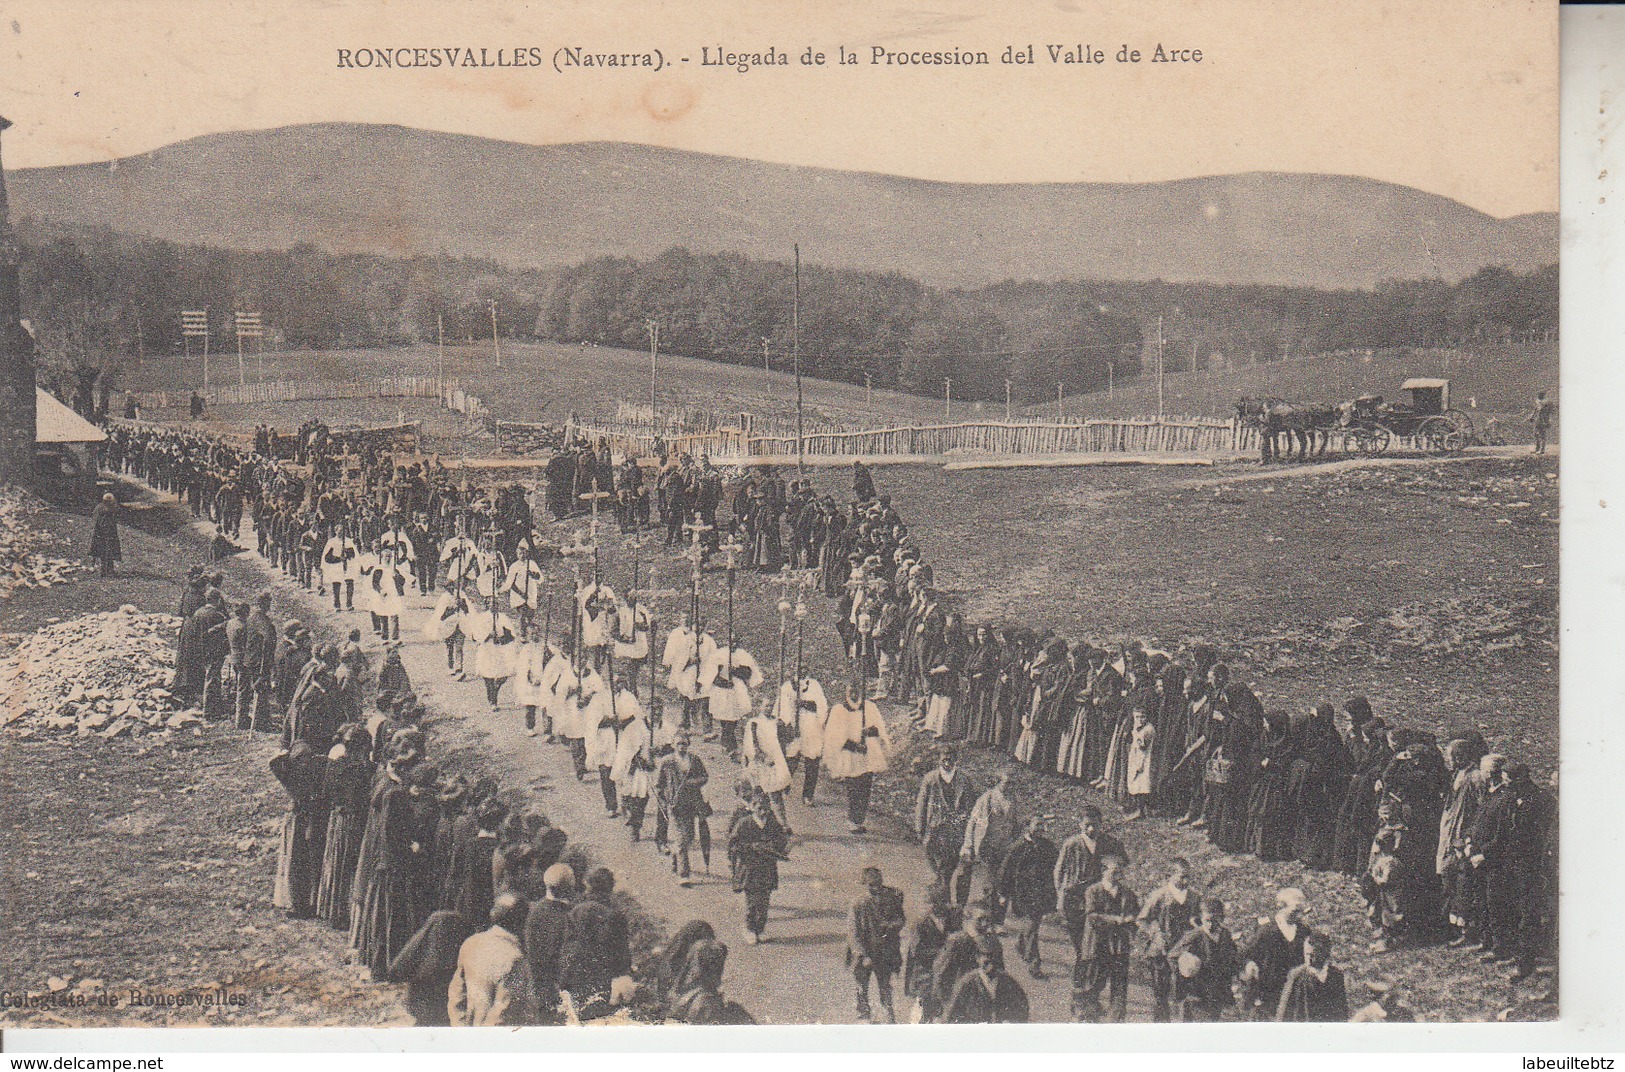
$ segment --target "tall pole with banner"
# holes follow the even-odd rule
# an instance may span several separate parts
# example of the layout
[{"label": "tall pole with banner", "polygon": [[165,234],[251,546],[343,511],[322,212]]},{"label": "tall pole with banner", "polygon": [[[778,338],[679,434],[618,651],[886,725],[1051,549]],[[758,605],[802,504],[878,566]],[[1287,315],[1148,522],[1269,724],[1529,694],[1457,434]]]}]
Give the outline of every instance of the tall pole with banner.
[{"label": "tall pole with banner", "polygon": [[[241,387],[244,383],[243,339],[248,338],[263,338],[262,319],[260,313],[249,313],[237,312],[234,317],[239,361],[239,382]],[[259,356],[259,367],[260,381],[264,383],[263,352]]]}]

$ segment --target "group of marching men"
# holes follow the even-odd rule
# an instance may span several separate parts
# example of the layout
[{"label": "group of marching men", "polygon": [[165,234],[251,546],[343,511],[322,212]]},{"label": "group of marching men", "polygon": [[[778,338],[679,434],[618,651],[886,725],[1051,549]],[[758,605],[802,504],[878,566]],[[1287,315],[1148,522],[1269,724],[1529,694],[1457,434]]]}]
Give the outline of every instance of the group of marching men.
[{"label": "group of marching men", "polygon": [[[651,650],[649,607],[597,581],[578,581],[568,624],[555,620],[545,572],[553,553],[580,553],[581,548],[545,546],[516,488],[482,490],[458,485],[437,464],[394,465],[386,451],[321,433],[299,436],[309,474],[266,452],[269,436],[258,436],[252,450],[204,433],[123,424],[112,466],[152,480],[178,468],[189,474],[228,473],[251,505],[261,555],[343,611],[366,612],[379,639],[399,642],[402,616],[411,597],[441,588],[422,631],[445,645],[448,675],[481,678],[493,708],[508,682],[531,731],[568,746],[581,781],[598,776],[607,812],[623,817],[638,838],[650,798],[657,800],[656,842],[670,848],[679,880],[691,879],[691,846],[710,843],[703,763],[681,741],[690,731],[721,740],[782,830],[789,831],[783,798],[798,775],[804,800],[812,802],[822,768],[844,788],[851,830],[864,832],[874,777],[888,768],[891,743],[879,710],[854,689],[832,701],[818,681],[799,671],[772,695],[758,698],[765,674],[750,652],[714,636],[684,614],[657,652]],[[278,675],[273,657],[247,676],[253,724],[269,728],[288,704],[293,670]],[[654,687],[657,654],[669,689],[681,700],[681,718],[666,719]],[[748,900],[777,883],[774,868],[743,868]],[[207,490],[181,482],[175,487],[221,523]],[[342,451],[357,464],[337,464]]]},{"label": "group of marching men", "polygon": [[[535,534],[521,538],[511,563],[495,548],[498,534],[488,531],[479,540],[459,533],[440,546],[437,566],[427,574],[443,586],[421,630],[444,645],[447,675],[456,680],[481,679],[491,711],[499,710],[505,685],[524,714],[527,733],[568,747],[579,782],[598,782],[607,818],[623,818],[633,841],[641,841],[650,799],[656,802],[654,839],[684,886],[694,882],[691,855],[697,842],[708,862],[713,809],[703,791],[708,779],[702,760],[689,749],[694,733],[716,740],[742,768],[738,807],[728,830],[734,878],[747,903],[747,941],[759,941],[767,925],[767,898],[777,886],[776,860],[784,858],[791,829],[784,799],[799,774],[803,801],[812,806],[821,769],[843,786],[850,830],[864,833],[874,778],[887,769],[892,745],[879,709],[855,687],[833,705],[819,680],[798,671],[771,694],[757,699],[767,677],[751,652],[714,636],[685,613],[665,636],[659,659],[665,686],[682,703],[679,718],[667,721],[657,684],[649,607],[598,579],[579,580],[568,610],[555,619],[541,543]],[[324,546],[321,585],[333,589],[336,609],[370,611],[380,638],[398,641],[400,611],[423,572],[408,532],[390,528],[365,553],[341,530]],[[756,837],[740,836],[742,827],[754,828]],[[364,594],[353,604],[352,585]]]},{"label": "group of marching men", "polygon": [[[767,678],[756,658],[738,644],[720,640],[685,612],[665,636],[656,669],[649,608],[596,578],[578,582],[562,635],[555,635],[552,601],[545,594],[546,574],[529,558],[500,571],[489,550],[458,537],[441,549],[446,583],[424,625],[425,634],[444,643],[448,677],[482,680],[492,711],[499,709],[503,687],[510,684],[529,734],[569,748],[578,781],[598,781],[607,818],[623,818],[633,841],[640,841],[651,798],[656,802],[654,839],[684,886],[694,882],[691,855],[697,842],[709,862],[711,806],[704,791],[710,776],[690,747],[695,734],[719,743],[740,767],[739,806],[730,824],[730,853],[737,888],[747,896],[748,941],[759,941],[766,926],[766,907],[791,830],[784,799],[800,775],[802,800],[812,807],[821,769],[844,788],[850,830],[863,834],[874,777],[887,769],[892,745],[879,710],[854,687],[832,705],[821,683],[799,669],[758,700]],[[662,672],[665,686],[681,705],[673,719],[656,687]]]}]

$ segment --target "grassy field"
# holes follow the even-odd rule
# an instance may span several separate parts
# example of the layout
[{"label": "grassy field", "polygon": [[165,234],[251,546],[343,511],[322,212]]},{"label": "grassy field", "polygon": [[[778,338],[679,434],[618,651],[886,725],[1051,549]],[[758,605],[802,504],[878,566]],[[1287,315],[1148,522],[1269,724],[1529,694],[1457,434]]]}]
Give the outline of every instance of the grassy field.
[{"label": "grassy field", "polygon": [[[1251,367],[1189,371],[1189,353],[1167,352],[1164,391],[1164,411],[1172,414],[1231,416],[1238,397],[1271,395],[1305,402],[1338,403],[1366,393],[1410,401],[1399,385],[1411,377],[1440,377],[1452,380],[1451,407],[1467,412],[1480,428],[1494,416],[1508,442],[1528,442],[1528,429],[1521,422],[1537,390],[1546,390],[1555,401],[1559,382],[1558,342],[1531,344],[1497,344],[1452,351],[1387,350],[1292,359]],[[1126,417],[1157,413],[1157,388],[1154,363],[1139,378],[1118,382],[1115,389],[1066,399],[1064,410],[1069,416]],[[1054,400],[1026,408],[1031,416],[1054,417]]]},{"label": "grassy field", "polygon": [[[446,346],[444,376],[460,381],[503,420],[560,423],[571,413],[613,418],[619,400],[648,405],[650,366],[649,352],[547,343],[524,344],[502,341],[503,368],[496,369],[490,345]],[[724,414],[746,411],[763,417],[792,419],[795,411],[795,381],[790,373],[661,354],[658,363],[656,393],[660,408],[682,407]],[[433,345],[396,349],[277,353],[264,355],[264,379],[348,382],[387,376],[438,375],[438,355]],[[939,419],[943,413],[940,400],[803,377],[804,408],[809,425],[824,422],[870,425],[886,421]],[[137,390],[185,391],[201,381],[201,359],[150,359],[128,371],[126,381]],[[236,383],[235,354],[211,365],[211,383]],[[246,367],[250,382],[259,379],[258,362],[251,357]]]},{"label": "grassy field", "polygon": [[[1522,419],[1536,390],[1558,394],[1558,346],[1554,343],[1488,345],[1460,351],[1390,350],[1295,359],[1247,368],[1179,371],[1183,357],[1171,354],[1163,393],[1166,413],[1228,417],[1238,396],[1270,395],[1306,401],[1339,402],[1367,392],[1401,399],[1400,383],[1413,376],[1439,376],[1452,380],[1452,405],[1473,417],[1480,430],[1493,417],[1508,443],[1529,441]],[[613,418],[620,400],[647,405],[650,369],[648,352],[547,343],[503,343],[503,369],[496,369],[489,344],[447,346],[443,374],[464,384],[502,420],[558,423],[572,413]],[[689,409],[718,415],[745,412],[785,422],[794,419],[794,377],[782,371],[663,355],[659,358],[657,397],[662,410]],[[263,363],[266,380],[362,381],[384,376],[437,375],[440,363],[434,346],[267,354]],[[880,391],[808,377],[803,380],[807,425],[867,426],[943,420],[943,400],[893,391]],[[1156,380],[1151,373],[1118,384],[1114,391],[1068,397],[1062,409],[1068,418],[1140,416],[1157,412]],[[200,359],[150,359],[126,369],[126,382],[138,390],[186,391],[201,379]],[[267,417],[297,421],[311,414],[342,423],[356,410],[393,412],[394,400],[382,403],[313,402],[264,407]],[[1003,404],[954,402],[953,419],[1003,419]],[[226,355],[210,368],[215,383],[236,383],[235,355]],[[1021,409],[1026,417],[1051,420],[1057,411],[1053,400]],[[260,379],[259,362],[251,357],[246,367],[250,382]],[[236,417],[224,406],[215,418]]]}]

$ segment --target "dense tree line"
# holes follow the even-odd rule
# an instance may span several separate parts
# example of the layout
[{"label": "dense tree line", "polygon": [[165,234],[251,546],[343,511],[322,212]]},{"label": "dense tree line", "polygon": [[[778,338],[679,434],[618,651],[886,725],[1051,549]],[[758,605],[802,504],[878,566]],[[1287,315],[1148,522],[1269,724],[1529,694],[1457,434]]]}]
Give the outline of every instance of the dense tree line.
[{"label": "dense tree line", "polygon": [[431,255],[408,258],[328,254],[307,243],[277,251],[233,251],[130,236],[102,228],[61,227],[24,219],[17,225],[22,255],[23,302],[39,343],[41,381],[85,411],[93,388],[117,385],[117,370],[127,356],[182,353],[181,310],[207,309],[216,351],[234,350],[233,312],[260,312],[270,337],[264,342],[281,350],[400,345],[436,339],[440,317],[448,340],[491,337],[490,301],[496,301],[499,332],[504,336],[530,336],[540,311],[548,277],[475,259]]},{"label": "dense tree line", "polygon": [[[1394,281],[1370,290],[1325,291],[1307,288],[1142,282],[1007,282],[972,290],[931,288],[903,276],[803,267],[800,314],[802,369],[814,375],[940,396],[949,377],[956,398],[1002,399],[1007,378],[1017,401],[1042,401],[1063,384],[1069,392],[1102,390],[1114,374],[1120,382],[1155,367],[1159,329],[1168,368],[1256,365],[1288,356],[1353,349],[1468,344],[1556,331],[1558,270],[1555,265],[1528,274],[1490,267],[1454,285],[1440,280]],[[536,332],[543,337],[629,346],[647,345],[646,320],[659,322],[664,351],[747,364],[760,361],[763,338],[774,356],[789,352],[793,268],[788,263],[672,250],[652,259],[599,258],[566,270],[554,278]]]},{"label": "dense tree line", "polygon": [[[1105,379],[1105,362],[1116,361],[1120,369],[1139,364],[1141,329],[1134,319],[1102,307],[1079,288],[1047,288],[1016,302],[995,302],[979,293],[933,288],[896,273],[869,273],[803,265],[799,316],[801,369],[809,375],[936,395],[951,377],[956,398],[1002,398],[1007,377],[1016,396],[1045,395],[1060,381],[1079,391]],[[736,254],[701,255],[674,248],[648,261],[602,257],[563,271],[555,279],[536,332],[545,338],[647,347],[647,322],[658,322],[662,351],[760,365],[765,341],[771,367],[789,368],[793,346],[793,267],[785,262],[755,260]]]},{"label": "dense tree line", "polygon": [[[278,251],[232,251],[23,221],[24,299],[41,340],[42,374],[71,396],[83,397],[128,354],[178,352],[180,310],[208,308],[219,348],[231,346],[230,312],[259,311],[282,349],[388,346],[433,341],[442,317],[448,339],[489,338],[491,301],[495,301],[500,335],[646,348],[650,320],[658,324],[662,352],[759,366],[765,345],[772,368],[790,368],[794,279],[791,263],[673,249],[649,259],[597,258],[559,271],[519,270],[475,258],[332,255],[305,244]],[[1243,366],[1299,355],[1352,349],[1469,344],[1557,330],[1557,266],[1524,273],[1489,267],[1455,284],[1436,279],[1388,282],[1368,290],[1132,282],[1007,282],[976,289],[933,288],[903,275],[834,269],[807,262],[801,275],[800,362],[808,375],[940,396],[949,378],[955,398],[1002,400],[1007,386],[1018,403],[1044,400],[1061,384],[1069,394],[1097,390],[1155,367],[1159,330],[1169,368]]]}]

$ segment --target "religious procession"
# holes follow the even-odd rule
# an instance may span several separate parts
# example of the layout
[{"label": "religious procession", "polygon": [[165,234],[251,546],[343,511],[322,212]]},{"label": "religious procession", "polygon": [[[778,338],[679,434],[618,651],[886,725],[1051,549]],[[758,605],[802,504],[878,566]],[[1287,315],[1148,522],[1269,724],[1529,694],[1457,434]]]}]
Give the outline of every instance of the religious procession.
[{"label": "religious procession", "polygon": [[[932,877],[916,919],[878,866],[854,867],[845,952],[860,1020],[1023,1023],[1033,1017],[1030,990],[1059,973],[1073,1020],[1127,1020],[1131,974],[1148,982],[1152,1021],[1405,1019],[1397,994],[1360,1009],[1302,890],[1279,889],[1274,914],[1242,937],[1185,859],[1131,889],[1128,853],[1104,817],[1200,830],[1221,850],[1348,875],[1368,905],[1373,952],[1444,943],[1528,983],[1553,962],[1556,914],[1556,803],[1523,766],[1472,731],[1446,742],[1382,719],[1361,696],[1292,713],[1269,709],[1212,648],[1073,642],[1012,623],[968,624],[941,593],[912,533],[865,465],[853,465],[848,505],[769,468],[730,474],[689,455],[615,462],[607,444],[570,443],[550,471],[547,500],[555,515],[592,517],[591,540],[548,541],[521,485],[477,486],[430,460],[398,465],[386,444],[347,441],[314,421],[291,437],[260,428],[250,449],[202,433],[126,423],[110,428],[107,465],[177,495],[217,528],[217,551],[234,554],[248,518],[257,554],[342,614],[367,615],[377,668],[356,626],[347,644],[313,644],[303,623],[270,621],[267,596],[227,601],[220,572],[198,565],[184,583],[175,694],[213,719],[282,737],[272,772],[290,796],[273,897],[292,916],[339,928],[374,980],[404,982],[419,1024],[573,1023],[619,1015],[697,1023],[751,1022],[723,987],[724,921],[694,919],[650,963],[633,966],[614,874],[594,867],[543,814],[508,809],[495,779],[447,774],[431,761],[425,714],[399,656],[408,596],[433,605],[405,634],[438,644],[448,679],[481,681],[492,718],[512,707],[538,745],[565,749],[580,791],[600,794],[604,818],[665,859],[680,889],[722,848],[747,944],[772,943],[772,897],[823,779],[834,783],[850,836],[866,840],[877,778],[918,778],[912,828]],[[959,767],[968,749],[1006,752],[1015,763],[1091,790],[1075,833],[1013,800],[1009,772],[978,786]],[[734,572],[802,578],[796,600],[783,588],[777,681],[734,632]],[[691,590],[655,590],[638,540],[623,593],[599,566],[600,509],[622,533],[661,532],[692,573]],[[844,664],[816,671],[804,656],[809,590],[831,599]],[[935,754],[923,769],[893,771],[899,717]],[[701,601],[701,574],[722,568],[729,578],[726,611]],[[1042,936],[1056,926],[1071,947],[1070,963],[1045,963]],[[656,621],[653,602],[687,596],[673,623]],[[562,566],[571,576],[558,606],[550,580]]]}]

